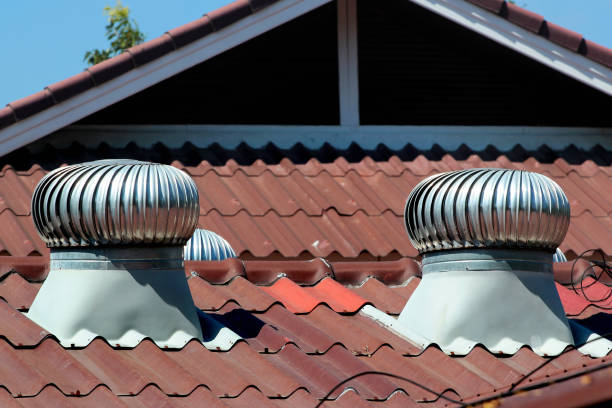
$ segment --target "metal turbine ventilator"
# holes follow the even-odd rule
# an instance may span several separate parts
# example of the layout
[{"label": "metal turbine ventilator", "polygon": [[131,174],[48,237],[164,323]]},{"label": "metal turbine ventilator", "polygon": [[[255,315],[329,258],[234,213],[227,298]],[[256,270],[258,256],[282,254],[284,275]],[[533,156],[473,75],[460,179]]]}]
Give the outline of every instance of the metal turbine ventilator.
[{"label": "metal turbine ventilator", "polygon": [[236,253],[228,242],[224,238],[212,231],[198,228],[187,242],[184,248],[184,260],[201,261],[221,261],[230,258],[236,258]]},{"label": "metal turbine ventilator", "polygon": [[199,215],[199,203],[196,185],[187,174],[171,166],[130,160],[103,160],[59,168],[49,173],[38,184],[32,197],[32,212],[35,226],[50,250],[50,272],[29,310],[28,317],[53,334],[66,346],[85,346],[98,335],[114,346],[134,347],[146,336],[162,347],[180,348],[193,338],[202,340],[202,328],[185,277],[183,266],[183,247],[195,229]]},{"label": "metal turbine ventilator", "polygon": [[422,280],[399,316],[398,324],[410,332],[413,340],[423,345],[436,343],[448,354],[466,354],[477,344],[482,344],[493,352],[512,354],[526,344],[539,354],[556,355],[575,342],[554,284],[552,269],[553,254],[566,235],[570,220],[570,205],[563,191],[554,181],[540,174],[523,171],[500,169],[471,169],[438,174],[421,181],[408,196],[405,209],[405,224],[411,242],[422,255]]}]

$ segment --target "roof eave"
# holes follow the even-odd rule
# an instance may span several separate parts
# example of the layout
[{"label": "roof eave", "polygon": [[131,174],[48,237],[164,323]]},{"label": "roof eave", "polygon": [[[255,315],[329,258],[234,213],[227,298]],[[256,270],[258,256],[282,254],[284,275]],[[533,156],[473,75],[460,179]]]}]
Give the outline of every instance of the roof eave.
[{"label": "roof eave", "polygon": [[[4,155],[130,96],[196,65],[325,4],[332,0],[280,0],[223,28],[186,45],[132,69],[114,78],[49,107],[45,106],[38,112],[0,130],[0,156]],[[51,93],[46,89],[40,92],[47,94]],[[126,57],[126,53],[114,58]],[[10,106],[4,109],[13,109]]]},{"label": "roof eave", "polygon": [[409,0],[445,18],[547,66],[606,94],[612,96],[612,69],[605,66],[571,50],[555,43],[494,13],[463,0]]},{"label": "roof eave", "polygon": [[[187,38],[191,34],[189,25],[174,30],[114,58],[116,69],[121,72],[112,79],[87,89],[96,66],[86,72],[67,79],[60,88],[65,91],[62,95],[54,91],[60,84],[54,84],[35,94],[15,102],[0,110],[0,136],[0,156],[4,155],[181,72],[331,1],[327,0],[279,0],[269,5],[265,2],[248,15],[243,11],[260,1],[239,0],[209,14],[213,26],[218,27],[218,31],[203,34],[202,38],[195,40]],[[537,23],[544,24],[544,20],[534,19],[532,30],[528,30],[530,21],[520,26],[520,21],[511,21],[497,14],[495,10],[486,10],[468,1],[484,4],[485,0],[409,0],[427,9],[543,64],[612,97],[612,69],[541,36],[533,30]],[[177,31],[188,36],[176,39],[173,33]],[[594,49],[597,55],[596,44],[581,39]],[[170,43],[179,48],[169,52]],[[16,110],[23,110],[23,120]],[[510,6],[500,0],[499,4]]]}]

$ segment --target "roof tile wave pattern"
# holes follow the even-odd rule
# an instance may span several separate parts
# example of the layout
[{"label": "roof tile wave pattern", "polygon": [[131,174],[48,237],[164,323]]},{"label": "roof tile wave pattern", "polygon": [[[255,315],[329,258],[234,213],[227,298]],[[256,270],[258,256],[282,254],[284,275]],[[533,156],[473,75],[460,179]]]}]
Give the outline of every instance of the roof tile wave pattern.
[{"label": "roof tile wave pattern", "polygon": [[[602,249],[607,255],[612,253],[612,199],[600,191],[612,191],[612,166],[599,165],[587,157],[578,164],[570,164],[561,156],[550,163],[542,163],[531,157],[523,161],[512,161],[506,154],[499,154],[495,160],[484,161],[474,152],[463,159],[456,159],[448,152],[433,160],[419,154],[412,160],[402,160],[395,154],[384,160],[376,160],[367,155],[359,162],[349,162],[342,156],[327,164],[312,158],[303,164],[295,164],[286,157],[277,164],[267,164],[259,159],[250,165],[240,165],[232,158],[221,166],[214,166],[205,160],[194,166],[186,166],[177,160],[173,164],[189,173],[197,184],[200,195],[200,227],[215,231],[228,240],[238,254],[263,257],[279,254],[285,257],[337,257],[354,258],[365,254],[371,257],[416,256],[418,252],[409,244],[403,224],[403,208],[407,195],[420,180],[433,173],[480,167],[498,167],[539,172],[553,179],[564,189],[570,201],[572,216],[569,232],[561,248],[571,258],[588,249]],[[27,171],[17,171],[6,165],[0,175],[0,253],[13,256],[46,255],[48,251],[36,233],[30,215],[30,200],[35,184],[47,173],[38,164]]]},{"label": "roof tile wave pattern", "polygon": [[[312,407],[336,384],[352,375],[366,371],[384,371],[411,378],[452,399],[474,400],[506,390],[515,382],[546,360],[524,347],[512,356],[497,357],[481,347],[474,348],[467,356],[451,358],[432,346],[423,351],[358,311],[367,303],[393,315],[397,315],[420,281],[416,264],[408,259],[392,262],[325,263],[320,260],[305,262],[272,262],[228,260],[220,262],[190,262],[185,270],[196,305],[243,338],[228,351],[210,351],[194,340],[178,351],[163,350],[147,339],[132,349],[115,348],[98,338],[82,349],[65,349],[51,336],[15,309],[29,306],[28,300],[38,289],[47,269],[32,258],[15,259],[11,268],[8,256],[0,265],[6,270],[0,285],[0,294],[8,303],[0,301],[0,399],[3,406],[111,406],[155,406],[165,404],[178,407],[200,404],[207,406],[244,406],[251,404],[285,407]],[[348,382],[333,393],[326,406],[415,406],[422,403],[432,406],[445,406],[447,401],[415,385],[386,377],[367,375]],[[610,363],[611,356],[596,360],[573,350],[561,356],[525,380],[527,386],[543,383],[583,370]],[[570,288],[558,285],[566,311],[572,315],[581,296]],[[569,263],[561,265],[555,272],[559,280],[566,276]],[[601,283],[594,283],[587,278],[586,284],[600,291],[610,288]],[[589,304],[586,308],[597,308],[599,318],[611,316],[608,311]],[[25,277],[13,270],[27,272]]]}]

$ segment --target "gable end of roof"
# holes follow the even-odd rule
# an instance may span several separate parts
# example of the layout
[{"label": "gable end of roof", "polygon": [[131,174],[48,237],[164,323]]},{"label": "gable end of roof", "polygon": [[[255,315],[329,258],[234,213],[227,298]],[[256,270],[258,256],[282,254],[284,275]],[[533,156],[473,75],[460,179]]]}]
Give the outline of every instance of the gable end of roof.
[{"label": "gable end of roof", "polygon": [[465,0],[471,3],[489,11],[517,25],[543,37],[552,42],[565,48],[584,56],[589,59],[612,69],[612,49],[606,47],[585,39],[581,34],[545,20],[543,16],[523,8],[504,0]]},{"label": "gable end of roof", "polygon": [[[245,23],[242,34],[229,33],[229,37],[236,35],[244,41],[332,0],[237,0],[190,23],[168,31],[161,36],[134,47],[115,57],[88,68],[82,73],[48,86],[42,91],[10,103],[0,111],[0,155],[5,154],[120,100],[191,66],[236,45],[235,38],[228,39],[223,35],[203,47],[215,48],[195,56],[192,51],[177,55],[170,61],[161,61],[158,68],[147,65],[188,45],[193,45],[211,34],[216,33],[272,6],[277,7],[255,21]],[[606,94],[612,95],[612,50],[583,38],[580,34],[546,21],[542,16],[501,0],[410,0],[415,3],[448,19],[565,74]],[[151,67],[127,77],[115,86],[95,91],[101,85],[144,66]],[[57,105],[82,95],[86,95],[78,101],[54,109]],[[21,122],[47,110],[43,115],[20,126]],[[486,10],[490,16],[478,15],[475,8]],[[507,24],[526,30],[521,34]],[[176,64],[181,58],[190,60],[183,64]],[[251,29],[260,24],[262,29]],[[134,86],[125,87],[135,82]]]}]

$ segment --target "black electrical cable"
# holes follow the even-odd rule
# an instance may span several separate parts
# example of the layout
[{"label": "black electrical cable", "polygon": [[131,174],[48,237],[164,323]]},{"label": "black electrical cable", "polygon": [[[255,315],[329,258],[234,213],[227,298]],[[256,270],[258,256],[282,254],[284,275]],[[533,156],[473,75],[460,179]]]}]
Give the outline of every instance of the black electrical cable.
[{"label": "black electrical cable", "polygon": [[[574,280],[574,270],[579,259],[585,259],[588,253],[600,254],[602,259],[601,265],[597,265],[602,271],[598,274],[588,274],[594,267],[591,260],[591,267],[584,270],[580,278],[581,284],[580,289],[584,297],[591,303],[603,302],[612,296],[612,290],[603,298],[595,301],[589,298],[584,290],[583,281],[586,276],[593,276],[597,282],[604,273],[608,276],[612,278],[612,270],[606,261],[604,253],[599,249],[592,249],[583,252],[573,261],[571,272],[571,281],[572,287],[576,293],[578,293]],[[612,332],[609,332],[588,341],[578,346],[567,348],[559,354],[550,358],[535,368],[524,375],[506,391],[498,394],[490,396],[485,399],[470,402],[470,405],[476,404],[498,398],[508,397],[519,391],[535,387],[533,386],[517,389],[518,386],[537,372],[560,357],[585,345],[598,340],[612,336]],[[408,382],[440,398],[463,407],[468,406],[464,402],[452,399],[414,380],[401,376],[387,372],[373,371],[366,371],[352,376],[335,385],[318,403],[314,408],[319,408],[339,387],[356,378],[367,375],[377,375],[389,377]],[[565,377],[558,378],[555,382],[559,382],[582,375],[586,373],[609,367],[612,363],[608,363],[600,366],[579,372],[575,372]],[[609,308],[600,307],[604,310]]]},{"label": "black electrical cable", "polygon": [[507,392],[511,392],[516,389],[517,386],[537,372],[547,365],[551,363],[560,357],[572,351],[578,350],[581,347],[588,344],[599,340],[602,338],[607,338],[612,336],[612,332],[608,332],[598,336],[600,337],[589,340],[580,345],[568,348],[559,354],[550,358],[536,367],[532,370],[524,375],[521,379],[512,385],[512,387]]},{"label": "black electrical cable", "polygon": [[[605,255],[601,249],[590,249],[583,252],[574,259],[571,270],[571,285],[574,292],[581,295],[590,303],[597,305],[600,309],[607,310],[612,310],[612,307],[604,306],[599,304],[609,300],[612,296],[612,288],[610,288],[606,294],[597,299],[591,298],[586,290],[599,281],[604,274],[612,279],[612,269],[606,260]],[[584,259],[591,263],[589,267],[582,271],[577,282],[575,279],[575,270],[577,263],[580,259]],[[598,255],[602,258],[599,262],[591,260],[586,256],[589,255]],[[590,276],[594,278],[593,282],[585,286],[584,281],[587,276]],[[599,273],[595,272],[595,267],[600,269]]]},{"label": "black electrical cable", "polygon": [[342,381],[334,386],[319,402],[314,408],[318,408],[327,401],[331,401],[329,398],[339,387],[350,381],[362,376],[369,375],[376,375],[389,377],[405,381],[414,385],[440,398],[444,399],[452,403],[458,404],[464,407],[466,404],[460,401],[447,397],[441,393],[439,393],[416,381],[405,377],[390,373],[386,372],[378,371],[366,371],[354,375]]},{"label": "black electrical cable", "polygon": [[[453,399],[444,395],[446,390],[442,393],[437,392],[422,384],[417,381],[398,375],[386,372],[376,371],[365,371],[347,378],[334,386],[319,402],[314,408],[318,408],[327,401],[331,401],[329,398],[339,387],[359,377],[367,375],[377,375],[389,377],[408,382],[440,398],[463,407],[468,406],[465,402]],[[492,395],[484,399],[470,402],[469,405],[479,404],[493,399],[507,397],[524,390],[537,387],[537,385],[518,389],[516,387],[541,369],[563,355],[595,341],[612,336],[612,331],[574,347],[568,348],[559,354],[550,358],[540,365],[524,375],[506,391]],[[573,372],[567,376],[556,379],[555,382],[559,382],[612,366],[612,362],[577,372]]]}]

